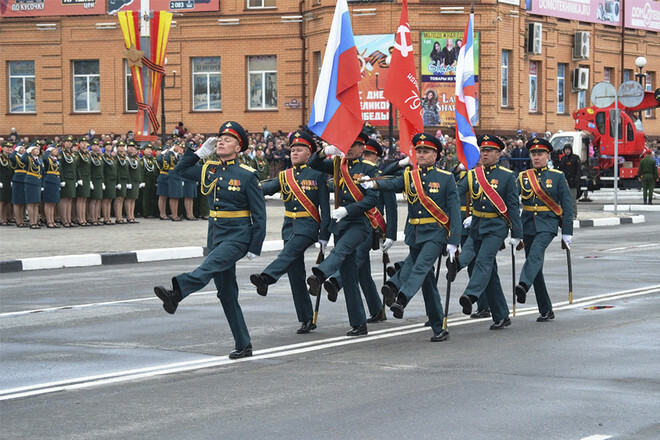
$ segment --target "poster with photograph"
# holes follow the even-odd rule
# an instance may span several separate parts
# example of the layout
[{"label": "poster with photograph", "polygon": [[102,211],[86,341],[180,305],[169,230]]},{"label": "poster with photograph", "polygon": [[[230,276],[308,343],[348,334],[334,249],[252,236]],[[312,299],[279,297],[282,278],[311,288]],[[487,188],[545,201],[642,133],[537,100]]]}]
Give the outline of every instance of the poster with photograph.
[{"label": "poster with photograph", "polygon": [[[423,114],[423,122],[425,127],[453,127],[455,123],[455,110],[456,64],[459,52],[462,45],[463,31],[455,32],[421,32],[421,90]],[[479,33],[475,31],[473,48],[475,72],[475,82],[478,92],[479,70]]]},{"label": "poster with photograph", "polygon": [[375,35],[355,35],[355,41],[361,73],[361,79],[359,84],[360,102],[363,120],[374,126],[387,126],[389,122],[389,103],[383,95],[383,90],[385,86],[394,39],[394,34],[377,34]]}]

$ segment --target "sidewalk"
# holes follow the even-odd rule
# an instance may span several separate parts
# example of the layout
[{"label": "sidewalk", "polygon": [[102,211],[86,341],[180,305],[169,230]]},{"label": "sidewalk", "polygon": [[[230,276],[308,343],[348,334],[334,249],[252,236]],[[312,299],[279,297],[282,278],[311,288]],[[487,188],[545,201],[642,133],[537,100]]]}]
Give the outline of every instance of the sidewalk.
[{"label": "sidewalk", "polygon": [[[138,219],[139,224],[133,224],[91,227],[31,230],[27,228],[0,227],[0,273],[45,269],[107,265],[201,257],[205,255],[207,220],[173,222],[156,219]],[[618,215],[582,209],[574,223],[575,228],[602,226],[645,222],[644,215]],[[268,220],[266,237],[263,252],[276,251],[282,248],[280,231],[284,210],[281,200],[269,198],[266,203]],[[403,224],[408,208],[400,200],[399,205],[399,240],[403,240]]]}]

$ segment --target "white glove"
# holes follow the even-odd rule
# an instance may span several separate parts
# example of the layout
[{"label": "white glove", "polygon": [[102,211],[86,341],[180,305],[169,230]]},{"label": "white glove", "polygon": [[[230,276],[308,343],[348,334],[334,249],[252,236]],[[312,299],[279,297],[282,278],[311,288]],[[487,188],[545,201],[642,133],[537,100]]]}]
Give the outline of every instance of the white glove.
[{"label": "white glove", "polygon": [[121,184],[117,184],[116,187],[117,190],[121,190],[122,186]]},{"label": "white glove", "polygon": [[200,148],[195,151],[195,154],[201,159],[206,157],[210,155],[215,151],[216,145],[218,140],[217,137],[209,137],[202,145]]},{"label": "white glove", "polygon": [[90,180],[90,189],[93,190],[94,190],[94,185]]},{"label": "white glove", "polygon": [[42,193],[44,191],[44,187],[42,187],[41,189]]},{"label": "white glove", "polygon": [[463,226],[465,229],[469,229],[471,225],[472,220],[472,216],[467,216],[465,220],[463,222]]},{"label": "white glove", "polygon": [[328,240],[319,240],[319,242],[321,249],[321,251],[324,255],[328,244]]},{"label": "white glove", "polygon": [[102,190],[105,190],[106,188],[106,186],[103,182],[102,184]]},{"label": "white glove", "polygon": [[249,252],[246,254],[246,258],[247,256],[248,260],[252,260],[257,257],[257,255],[253,253]]},{"label": "white glove", "polygon": [[402,159],[398,162],[398,166],[402,168],[403,168],[411,164],[410,158],[411,157],[407,156],[403,159]]},{"label": "white glove", "polygon": [[446,250],[448,254],[449,261],[453,263],[455,259],[455,255],[457,251],[457,246],[452,244],[447,244]]},{"label": "white glove", "polygon": [[343,151],[342,151],[338,148],[334,146],[331,145],[324,148],[324,152],[326,156],[335,156],[345,157],[345,155]]},{"label": "white glove", "polygon": [[4,186],[2,182],[0,182],[0,189],[4,188],[2,187]]},{"label": "white glove", "polygon": [[518,246],[521,241],[521,239],[519,238],[510,238],[509,240],[509,244],[515,248]]},{"label": "white glove", "polygon": [[383,253],[387,252],[393,245],[394,241],[393,239],[387,238],[382,242],[381,247],[381,249]]},{"label": "white glove", "polygon": [[181,182],[182,186],[185,186],[185,183],[183,181]]},{"label": "white glove", "polygon": [[81,186],[83,185],[83,181],[82,180],[78,180],[76,183],[76,186]]},{"label": "white glove", "polygon": [[63,189],[66,185],[66,182],[62,181],[60,184],[60,185]]},{"label": "white glove", "polygon": [[564,234],[562,236],[562,240],[567,248],[570,249],[570,245],[572,240],[572,235],[568,235]]},{"label": "white glove", "polygon": [[132,184],[130,183],[126,185],[127,190],[128,189],[132,189]]},{"label": "white glove", "polygon": [[374,187],[374,183],[370,177],[371,176],[366,175],[364,176],[362,176],[360,180],[361,181],[360,185],[365,189],[371,189]]},{"label": "white glove", "polygon": [[331,218],[338,222],[342,219],[348,215],[347,209],[344,207],[339,207],[331,212]]},{"label": "white glove", "polygon": [[147,185],[143,182],[142,181],[139,185],[139,189],[141,189],[145,187]]}]

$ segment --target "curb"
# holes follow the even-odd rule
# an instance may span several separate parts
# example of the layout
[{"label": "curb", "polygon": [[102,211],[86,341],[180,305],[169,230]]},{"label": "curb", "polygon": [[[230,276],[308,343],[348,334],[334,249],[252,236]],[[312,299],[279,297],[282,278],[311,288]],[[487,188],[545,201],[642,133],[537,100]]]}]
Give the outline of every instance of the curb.
[{"label": "curb", "polygon": [[[7,273],[46,269],[54,269],[127,264],[195,258],[205,257],[208,253],[208,248],[200,246],[187,247],[148,249],[125,252],[94,254],[70,255],[30,258],[0,261],[0,273]],[[633,224],[645,222],[645,217],[641,215],[583,220],[574,220],[574,229],[593,227],[615,226],[621,224]],[[262,252],[279,251],[283,248],[283,240],[271,240],[263,243]],[[404,237],[403,232],[399,231],[397,241],[403,241]]]},{"label": "curb", "polygon": [[[660,212],[660,205],[654,205],[632,204],[618,204],[617,208],[618,211],[649,212]],[[614,205],[608,204],[603,206],[603,212],[614,212]]]}]

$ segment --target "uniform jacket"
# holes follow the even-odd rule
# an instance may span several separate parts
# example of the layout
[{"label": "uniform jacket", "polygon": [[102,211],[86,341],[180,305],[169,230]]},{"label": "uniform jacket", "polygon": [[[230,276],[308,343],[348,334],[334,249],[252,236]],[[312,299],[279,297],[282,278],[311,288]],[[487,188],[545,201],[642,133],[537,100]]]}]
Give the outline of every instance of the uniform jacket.
[{"label": "uniform jacket", "polygon": [[62,158],[60,161],[60,180],[67,182],[67,186],[75,185],[76,177],[76,158],[74,152],[67,152],[63,149],[61,150]]},{"label": "uniform jacket", "polygon": [[24,182],[26,173],[26,164],[20,160],[20,155],[18,154],[18,150],[14,150],[9,157],[11,167],[14,171],[12,178],[12,182]]},{"label": "uniform jacket", "polygon": [[[535,171],[542,187],[562,208],[561,225],[563,235],[573,235],[573,210],[572,199],[566,178],[562,172],[544,167]],[[560,224],[560,218],[551,211],[527,211],[523,209],[521,216],[524,235],[534,235],[539,232],[549,232],[556,235]],[[520,191],[523,206],[533,207],[538,206],[542,207],[546,205],[533,193],[528,177],[522,172],[516,180]]]},{"label": "uniform jacket", "polygon": [[90,156],[88,152],[79,151],[78,156],[76,170],[76,180],[83,180],[83,182],[87,182],[91,180],[91,167]]},{"label": "uniform jacket", "polygon": [[94,153],[90,153],[90,176],[92,181],[102,181],[103,177],[103,172],[104,162],[101,155],[97,155]]},{"label": "uniform jacket", "polygon": [[[329,229],[330,219],[329,196],[326,176],[321,172],[312,169],[306,165],[294,167],[294,177],[305,194],[319,211],[321,216],[320,226],[313,217],[290,218],[285,216],[282,228],[282,240],[288,240],[294,235],[302,235],[314,239],[329,240]],[[263,195],[272,195],[280,191],[286,212],[307,212],[303,206],[285,182],[283,186],[285,171],[281,171],[279,176],[262,184]]]},{"label": "uniform jacket", "polygon": [[41,181],[43,174],[44,167],[41,157],[34,157],[26,152],[19,159],[26,165],[26,169],[25,184],[29,184],[34,185],[41,187],[42,183]]},{"label": "uniform jacket", "polygon": [[266,214],[265,201],[260,186],[257,171],[245,165],[239,165],[235,159],[225,162],[208,160],[203,167],[198,163],[199,159],[192,149],[187,148],[183,157],[174,170],[174,174],[181,178],[201,182],[201,192],[208,197],[209,209],[217,211],[250,211],[250,217],[220,218],[209,217],[207,244],[208,249],[213,249],[223,241],[232,241],[248,244],[248,251],[256,255],[260,254],[266,232]]},{"label": "uniform jacket", "polygon": [[107,186],[115,186],[117,183],[117,163],[115,158],[110,155],[106,153],[102,156],[103,158],[103,183]]},{"label": "uniform jacket", "polygon": [[48,184],[56,185],[59,189],[60,181],[60,163],[56,155],[51,154],[53,150],[48,149],[44,154],[43,157],[44,170],[43,179],[44,188]]},{"label": "uniform jacket", "polygon": [[[395,193],[391,192],[380,192],[378,202],[376,206],[385,217],[386,225],[386,232],[385,237],[396,241],[397,237],[398,217],[398,207]],[[377,165],[369,161],[363,159],[363,162],[368,165],[371,165],[375,168],[376,176],[381,176],[384,174],[378,169]]]}]

